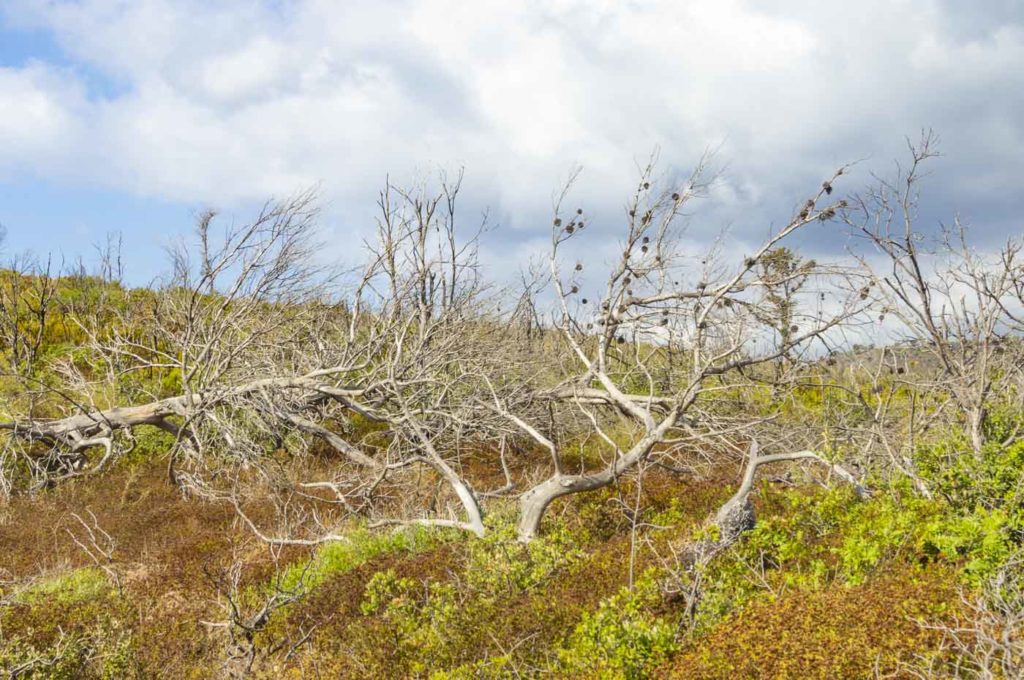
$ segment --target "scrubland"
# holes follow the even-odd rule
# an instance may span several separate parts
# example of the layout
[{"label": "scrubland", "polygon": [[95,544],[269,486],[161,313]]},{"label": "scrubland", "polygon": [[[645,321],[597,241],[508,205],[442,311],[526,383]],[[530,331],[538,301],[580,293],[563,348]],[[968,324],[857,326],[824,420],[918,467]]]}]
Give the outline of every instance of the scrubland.
[{"label": "scrubland", "polygon": [[[121,254],[111,246],[97,269],[51,267],[38,257],[10,256],[0,276],[0,671],[19,678],[243,677],[604,678],[1015,678],[1024,676],[1024,337],[1024,271],[1016,239],[991,252],[977,248],[963,225],[939,231],[917,223],[921,170],[935,155],[926,134],[894,175],[869,187],[846,187],[847,168],[835,171],[747,253],[719,245],[693,253],[682,236],[710,183],[704,164],[680,181],[644,168],[623,212],[618,254],[605,263],[588,260],[596,229],[567,184],[552,215],[550,253],[511,284],[492,281],[478,259],[480,227],[455,219],[460,180],[381,191],[377,234],[357,269],[337,269],[318,259],[316,196],[308,193],[269,203],[248,223],[200,215],[193,240],[172,249],[165,276],[142,288],[121,281]],[[816,228],[842,233],[851,247],[826,261],[799,253],[798,234]]]}]

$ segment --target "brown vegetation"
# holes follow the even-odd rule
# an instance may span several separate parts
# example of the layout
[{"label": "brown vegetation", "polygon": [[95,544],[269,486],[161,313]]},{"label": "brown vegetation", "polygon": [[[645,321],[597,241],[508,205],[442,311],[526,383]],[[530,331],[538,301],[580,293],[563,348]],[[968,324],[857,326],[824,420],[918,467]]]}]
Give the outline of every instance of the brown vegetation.
[{"label": "brown vegetation", "polygon": [[[454,210],[461,178],[409,191],[388,185],[381,194],[377,235],[360,270],[345,272],[317,264],[315,197],[308,193],[266,205],[252,221],[220,231],[214,212],[201,215],[194,242],[174,250],[168,276],[149,290],[125,289],[112,254],[98,276],[58,275],[26,260],[0,278],[4,370],[0,376],[0,667],[13,677],[537,677],[649,677],[659,670],[695,677],[859,677],[937,672],[999,677],[1019,668],[1015,585],[1024,538],[1024,341],[1024,273],[1016,240],[988,257],[969,246],[965,229],[928,242],[915,228],[919,167],[934,154],[926,134],[903,171],[860,194],[833,196],[847,176],[841,167],[749,252],[690,253],[682,244],[682,220],[710,184],[705,161],[686,179],[661,181],[649,164],[628,201],[620,254],[601,272],[580,258],[592,228],[582,208],[569,207],[573,177],[555,203],[548,260],[509,289],[485,279],[477,254],[481,225],[466,233]],[[835,263],[806,260],[790,246],[794,233],[815,228],[846,229],[871,248]],[[853,341],[892,322],[886,345],[866,350]],[[972,638],[960,614],[985,627]]]}]

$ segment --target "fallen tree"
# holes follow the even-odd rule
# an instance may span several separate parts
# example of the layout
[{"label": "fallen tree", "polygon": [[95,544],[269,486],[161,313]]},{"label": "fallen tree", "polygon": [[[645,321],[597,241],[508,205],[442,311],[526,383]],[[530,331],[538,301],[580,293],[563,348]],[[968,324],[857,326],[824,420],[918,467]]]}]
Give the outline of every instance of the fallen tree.
[{"label": "fallen tree", "polygon": [[[590,303],[582,264],[566,265],[562,254],[586,233],[582,210],[566,211],[569,185],[556,208],[547,271],[528,280],[511,313],[499,311],[508,294],[483,281],[477,256],[479,229],[463,241],[456,231],[455,208],[460,178],[434,193],[387,188],[380,194],[378,231],[365,266],[345,277],[316,265],[315,208],[312,194],[266,205],[254,221],[213,238],[214,213],[201,215],[194,244],[173,251],[173,273],[152,295],[126,308],[114,324],[75,319],[87,337],[88,362],[67,360],[58,367],[64,383],[42,388],[63,416],[44,418],[31,414],[0,425],[9,435],[0,463],[5,488],[34,490],[74,477],[98,474],[135,445],[137,428],[156,427],[174,437],[167,457],[169,479],[190,493],[231,502],[251,528],[268,543],[310,545],[339,537],[330,525],[358,515],[376,526],[409,523],[458,528],[482,536],[488,499],[517,498],[521,541],[536,537],[546,510],[559,498],[609,486],[647,462],[669,462],[681,450],[729,451],[732,441],[757,431],[772,415],[730,412],[718,397],[750,384],[760,367],[770,365],[777,390],[801,355],[863,310],[844,269],[778,255],[781,242],[799,230],[833,220],[847,202],[830,198],[841,168],[772,235],[739,259],[713,248],[698,262],[680,247],[681,217],[706,188],[703,163],[683,183],[656,183],[651,163],[629,203],[622,251]],[[246,496],[270,488],[286,494],[278,528],[263,530],[245,514]],[[336,456],[329,475],[297,478],[293,466],[273,464],[275,450],[301,456],[323,445]],[[487,448],[482,464],[504,475],[506,484],[493,490],[476,490],[464,457]],[[509,468],[504,442],[544,451],[551,461],[547,474],[522,462]],[[589,441],[600,462],[571,462],[566,446]],[[419,470],[428,470],[443,488],[428,499],[417,495]],[[796,292],[813,281],[815,303],[802,310]],[[112,392],[130,392],[133,404],[106,406]],[[554,302],[550,322],[542,312],[546,299]],[[808,451],[791,459],[822,457]],[[849,482],[853,475],[833,466]]]}]

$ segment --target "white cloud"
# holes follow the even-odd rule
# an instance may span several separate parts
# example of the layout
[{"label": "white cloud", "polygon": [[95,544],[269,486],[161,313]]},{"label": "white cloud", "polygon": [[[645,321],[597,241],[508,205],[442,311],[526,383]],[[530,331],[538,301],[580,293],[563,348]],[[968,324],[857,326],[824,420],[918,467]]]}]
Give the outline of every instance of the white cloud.
[{"label": "white cloud", "polygon": [[[570,167],[579,162],[587,169],[577,198],[610,229],[635,171],[634,162],[659,144],[666,164],[681,168],[693,162],[704,148],[721,143],[728,181],[715,195],[724,206],[694,233],[714,233],[729,219],[739,234],[762,233],[838,163],[871,155],[870,168],[883,170],[904,136],[928,125],[940,130],[951,158],[945,181],[965,198],[991,206],[1024,172],[1020,150],[1024,133],[1024,15],[1011,4],[966,12],[961,4],[926,0],[821,3],[804,0],[690,0],[459,2],[452,0],[409,0],[373,3],[164,0],[9,0],[5,18],[12,24],[47,28],[80,66],[71,72],[40,64],[0,71],[0,171],[56,175],[186,202],[245,202],[321,181],[329,201],[350,225],[366,218],[385,172],[403,177],[436,165],[466,164],[474,202],[491,204],[514,240],[543,236],[550,194]],[[91,91],[87,72],[114,83],[113,94]]]},{"label": "white cloud", "polygon": [[0,68],[0,150],[0,163],[7,159],[31,163],[27,166],[32,171],[42,173],[55,172],[58,164],[54,162],[63,160],[65,150],[73,148],[81,133],[80,117],[82,113],[82,90],[76,81],[65,74],[41,64],[33,63],[23,68]]}]

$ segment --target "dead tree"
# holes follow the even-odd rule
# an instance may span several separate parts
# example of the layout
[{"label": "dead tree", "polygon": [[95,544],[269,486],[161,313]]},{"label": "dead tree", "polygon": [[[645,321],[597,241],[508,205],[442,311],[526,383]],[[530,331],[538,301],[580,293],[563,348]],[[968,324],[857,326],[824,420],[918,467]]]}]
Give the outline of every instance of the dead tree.
[{"label": "dead tree", "polygon": [[[467,414],[474,399],[465,376],[475,357],[495,354],[495,333],[476,259],[477,230],[464,239],[456,235],[454,204],[459,184],[443,184],[439,194],[399,191],[390,185],[381,196],[381,224],[367,264],[345,279],[317,266],[312,193],[266,205],[254,221],[217,235],[214,213],[200,216],[195,246],[182,245],[172,251],[173,274],[153,295],[141,295],[111,326],[85,325],[92,366],[64,365],[66,388],[53,390],[66,416],[46,419],[28,417],[0,425],[8,434],[3,475],[8,492],[18,486],[31,490],[72,477],[99,473],[131,446],[135,429],[154,426],[175,436],[167,458],[170,479],[188,492],[228,500],[243,513],[246,481],[287,487],[314,505],[323,502],[347,515],[365,515],[377,523],[428,523],[483,533],[480,501],[460,470],[463,441],[483,426]],[[435,473],[451,490],[455,506],[445,498],[434,517],[393,504],[383,511],[380,506],[414,484],[418,469]],[[284,446],[292,456],[309,453],[318,442],[339,457],[332,477],[298,480],[272,463],[274,452]],[[308,537],[269,535],[245,517],[255,531],[271,542],[310,544],[337,537],[320,526]],[[133,385],[127,404],[109,404],[111,386]],[[14,479],[27,470],[30,479]]]},{"label": "dead tree", "polygon": [[[86,337],[87,362],[64,360],[57,368],[65,377],[65,386],[49,390],[67,416],[42,420],[33,416],[0,425],[10,433],[6,457],[31,473],[30,488],[102,470],[121,452],[132,445],[131,431],[144,425],[169,431],[177,437],[169,453],[169,473],[174,479],[177,460],[185,454],[200,458],[224,442],[216,426],[231,399],[242,399],[262,389],[295,391],[318,377],[342,375],[349,365],[320,366],[312,377],[281,362],[307,325],[311,304],[319,290],[316,269],[311,266],[313,217],[312,194],[304,194],[283,203],[268,204],[252,223],[227,230],[216,252],[203,251],[203,262],[197,265],[184,245],[172,251],[173,274],[153,295],[141,296],[115,319],[75,317]],[[109,403],[111,390],[127,384],[136,386],[127,405]],[[152,385],[173,384],[177,395],[161,398]],[[130,382],[139,373],[152,378],[148,381]],[[92,450],[100,450],[100,456],[89,457]],[[200,223],[201,236],[208,225]]]},{"label": "dead tree", "polygon": [[[939,407],[954,419],[961,416],[973,450],[979,454],[986,443],[987,419],[994,403],[1009,400],[1019,408],[1021,369],[1024,351],[1019,340],[1022,272],[1018,257],[1021,245],[1010,239],[998,252],[986,254],[969,245],[966,228],[957,216],[951,228],[943,226],[937,239],[925,236],[917,224],[922,166],[936,155],[937,137],[927,131],[915,145],[908,141],[910,164],[899,167],[894,179],[882,179],[876,188],[855,199],[843,219],[872,247],[858,256],[869,276],[859,295],[874,302],[879,327],[888,322],[893,329],[887,339],[903,343],[907,354],[914,354],[917,366],[914,372],[897,371],[917,395],[943,395],[951,408]],[[902,438],[912,443],[934,422],[910,416],[910,436]],[[904,470],[916,478],[907,455],[902,455]]]},{"label": "dead tree", "polygon": [[[742,387],[758,367],[801,350],[844,324],[859,308],[858,297],[835,283],[842,271],[819,264],[794,273],[808,292],[831,294],[832,300],[786,313],[792,327],[780,344],[765,335],[765,291],[780,284],[780,275],[764,276],[761,262],[795,231],[831,221],[846,204],[828,198],[839,171],[774,234],[738,261],[713,250],[698,263],[679,247],[679,220],[706,186],[702,167],[682,185],[655,188],[652,163],[645,171],[629,206],[625,242],[600,291],[584,302],[582,263],[567,271],[562,252],[586,232],[581,209],[567,215],[561,200],[556,208],[548,267],[555,307],[552,324],[534,329],[540,344],[517,342],[522,333],[499,308],[505,295],[484,282],[476,254],[481,226],[463,238],[455,223],[458,180],[432,193],[423,185],[410,192],[388,185],[381,195],[378,231],[365,266],[343,277],[317,266],[313,194],[267,204],[253,221],[220,232],[214,213],[200,216],[195,242],[172,250],[173,272],[153,294],[138,294],[114,320],[82,319],[91,365],[62,364],[65,386],[51,389],[64,414],[55,418],[24,417],[0,425],[8,433],[1,476],[5,490],[36,489],[68,478],[99,473],[132,445],[137,428],[158,427],[175,437],[166,457],[170,479],[189,493],[226,500],[261,539],[274,544],[312,545],[344,537],[336,530],[344,518],[358,516],[377,526],[410,523],[458,528],[479,535],[485,531],[483,500],[498,492],[473,489],[464,456],[489,444],[485,463],[506,474],[502,493],[520,493],[519,538],[532,539],[548,506],[559,497],[607,486],[652,457],[663,460],[679,447],[702,447],[751,433],[763,420],[717,406],[717,395]],[[515,434],[550,452],[548,477],[513,480],[504,453],[493,446]],[[597,442],[604,456],[601,466],[573,468],[565,444],[584,435]],[[277,528],[262,528],[246,509],[248,497],[274,495],[282,518]],[[302,459],[324,448],[333,456],[329,470],[307,475]],[[530,296],[512,311],[539,320],[538,301]],[[432,498],[422,498],[424,474],[440,485]]]},{"label": "dead tree", "polygon": [[21,378],[32,378],[56,305],[56,275],[51,260],[41,261],[29,255],[12,257],[0,266],[0,361],[0,371]]},{"label": "dead tree", "polygon": [[222,620],[201,622],[212,630],[225,633],[224,676],[230,678],[245,678],[251,675],[255,664],[259,659],[276,653],[287,647],[289,654],[306,642],[311,634],[311,630],[294,643],[282,639],[266,645],[260,644],[258,637],[269,624],[274,613],[302,599],[306,591],[305,584],[306,572],[301,573],[295,584],[287,586],[283,584],[277,571],[270,592],[257,597],[253,596],[252,591],[246,592],[242,585],[242,563],[237,558],[228,568],[219,570],[206,569],[205,573],[218,595],[218,603],[224,615]]},{"label": "dead tree", "polygon": [[[760,291],[778,284],[778,276],[764,277],[762,263],[789,235],[808,226],[827,224],[845,207],[845,200],[831,200],[832,185],[844,172],[840,168],[785,224],[746,256],[735,259],[713,251],[700,259],[688,257],[679,244],[681,215],[706,187],[704,163],[680,186],[656,186],[653,163],[646,168],[627,208],[627,228],[620,255],[610,269],[601,290],[589,295],[581,263],[566,269],[561,252],[571,242],[587,236],[582,210],[565,211],[565,192],[556,206],[549,262],[556,306],[553,317],[567,356],[563,363],[565,373],[556,385],[521,398],[504,398],[494,390],[495,409],[552,456],[551,474],[520,495],[519,537],[526,541],[535,536],[547,507],[559,497],[606,487],[650,457],[659,455],[672,444],[698,446],[730,428],[716,417],[712,400],[733,379],[743,380],[744,372],[785,356],[838,328],[859,309],[858,302],[831,282],[837,271],[819,265],[803,267],[791,276],[813,280],[817,293],[827,289],[832,298],[830,309],[819,304],[803,314],[794,313],[787,334],[778,343],[768,343],[758,329],[768,313]],[[601,468],[570,472],[562,445],[541,426],[547,416],[543,401],[556,402],[559,413],[580,415],[606,453]],[[749,418],[739,429],[755,427],[757,418]],[[668,380],[659,379],[669,366]]]},{"label": "dead tree", "polygon": [[743,468],[743,475],[738,489],[709,519],[705,527],[708,539],[686,541],[676,545],[670,544],[671,557],[661,559],[665,572],[662,588],[667,598],[684,600],[687,620],[692,622],[696,616],[703,592],[703,570],[714,558],[739,542],[744,534],[754,529],[757,521],[754,506],[750,499],[756,476],[762,466],[784,462],[806,461],[825,466],[842,481],[852,485],[856,494],[862,499],[870,496],[870,490],[859,481],[855,475],[841,466],[825,459],[815,451],[798,451],[761,455],[758,442],[754,439],[750,445]]}]

